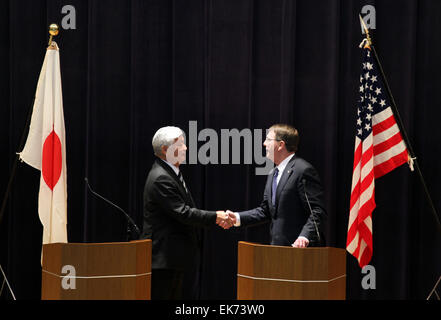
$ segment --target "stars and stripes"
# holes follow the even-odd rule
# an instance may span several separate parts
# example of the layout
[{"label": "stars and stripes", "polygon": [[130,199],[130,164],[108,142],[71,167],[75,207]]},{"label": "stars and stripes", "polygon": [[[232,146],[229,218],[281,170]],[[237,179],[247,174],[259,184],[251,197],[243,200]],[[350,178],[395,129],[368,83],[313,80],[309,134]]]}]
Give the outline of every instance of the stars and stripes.
[{"label": "stars and stripes", "polygon": [[359,87],[360,98],[357,107],[356,133],[353,171],[347,241],[347,251],[353,255],[358,260],[360,267],[367,265],[371,259],[373,251],[372,230],[372,212],[375,207],[375,179],[380,177],[406,162],[408,158],[408,152],[390,106],[390,99],[387,95],[381,77],[369,46],[365,46],[363,50],[363,61]]}]

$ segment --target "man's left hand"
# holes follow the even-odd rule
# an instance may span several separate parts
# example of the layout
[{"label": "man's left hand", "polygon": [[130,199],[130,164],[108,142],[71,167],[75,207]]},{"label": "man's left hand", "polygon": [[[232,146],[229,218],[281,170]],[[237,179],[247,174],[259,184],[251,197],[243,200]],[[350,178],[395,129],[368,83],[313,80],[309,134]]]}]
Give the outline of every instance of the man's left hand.
[{"label": "man's left hand", "polygon": [[309,244],[309,240],[307,238],[303,237],[298,237],[294,243],[292,245],[293,247],[298,248],[304,248],[308,246]]}]

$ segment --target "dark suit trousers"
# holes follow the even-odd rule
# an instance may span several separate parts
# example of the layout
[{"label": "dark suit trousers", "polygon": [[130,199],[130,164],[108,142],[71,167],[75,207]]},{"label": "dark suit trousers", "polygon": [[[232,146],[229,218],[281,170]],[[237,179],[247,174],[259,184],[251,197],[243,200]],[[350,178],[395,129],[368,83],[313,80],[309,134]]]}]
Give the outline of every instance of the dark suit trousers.
[{"label": "dark suit trousers", "polygon": [[181,300],[183,293],[183,288],[184,272],[182,271],[166,269],[152,269],[151,295],[152,300]]},{"label": "dark suit trousers", "polygon": [[187,272],[177,270],[165,269],[152,269],[151,296],[152,300],[195,300],[199,299],[199,285],[197,273],[193,271]]}]

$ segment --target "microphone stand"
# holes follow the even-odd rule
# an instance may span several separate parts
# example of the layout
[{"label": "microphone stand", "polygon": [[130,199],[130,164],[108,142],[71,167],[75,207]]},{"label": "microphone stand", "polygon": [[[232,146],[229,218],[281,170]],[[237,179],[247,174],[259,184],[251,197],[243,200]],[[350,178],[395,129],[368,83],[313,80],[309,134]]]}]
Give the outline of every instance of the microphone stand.
[{"label": "microphone stand", "polygon": [[137,235],[137,239],[139,238],[141,234],[139,229],[133,219],[121,208],[107,199],[95,192],[91,187],[88,181],[88,177],[85,177],[85,181],[88,187],[88,188],[93,195],[99,198],[112,206],[116,208],[121,212],[123,213],[128,222],[127,230],[128,234],[128,240],[130,239],[130,235],[131,231],[130,225],[132,226],[135,231]]},{"label": "microphone stand", "polygon": [[311,216],[311,218],[314,224],[315,229],[318,239],[318,244],[320,247],[321,243],[321,240],[320,233],[318,229],[317,224],[315,220],[314,215],[309,199],[307,195],[306,188],[306,179],[303,179],[302,181],[304,189],[304,193],[306,200],[307,201]]},{"label": "microphone stand", "polygon": [[0,298],[3,291],[4,284],[6,283],[9,290],[13,298],[13,300],[16,300],[16,298],[12,289],[9,283],[5,273],[4,272],[2,267],[0,263],[0,270],[4,278],[1,289],[0,290]]}]

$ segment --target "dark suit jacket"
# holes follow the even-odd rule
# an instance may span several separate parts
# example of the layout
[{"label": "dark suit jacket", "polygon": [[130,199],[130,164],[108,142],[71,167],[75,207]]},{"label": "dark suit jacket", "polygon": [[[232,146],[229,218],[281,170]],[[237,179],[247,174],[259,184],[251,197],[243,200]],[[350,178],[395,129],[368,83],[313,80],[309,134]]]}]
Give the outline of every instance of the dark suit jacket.
[{"label": "dark suit jacket", "polygon": [[152,269],[168,269],[183,270],[198,267],[194,263],[200,259],[200,246],[198,234],[201,226],[215,225],[216,219],[216,212],[202,210],[195,208],[195,204],[190,194],[186,192],[184,187],[176,174],[165,162],[158,158],[154,163],[147,178],[144,191],[144,221],[142,238],[147,238],[152,239]]},{"label": "dark suit jacket", "polygon": [[[272,245],[290,246],[300,236],[306,237],[310,242],[309,246],[313,246],[324,245],[323,225],[327,216],[323,202],[323,191],[318,174],[311,164],[295,155],[290,160],[285,169],[281,177],[276,190],[276,197],[275,206],[272,205],[272,189],[273,169],[270,173],[267,180],[261,205],[257,208],[239,213],[241,222],[241,226],[247,226],[264,222],[270,220],[270,236]],[[314,224],[313,219],[315,219],[320,235],[321,242],[319,244],[317,233]],[[313,211],[312,215],[305,196],[305,195],[305,190]]]}]

